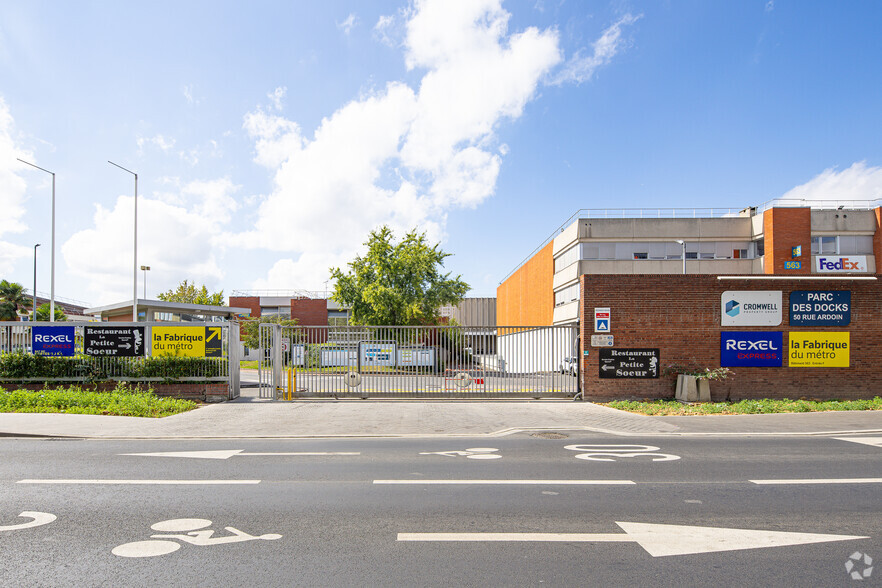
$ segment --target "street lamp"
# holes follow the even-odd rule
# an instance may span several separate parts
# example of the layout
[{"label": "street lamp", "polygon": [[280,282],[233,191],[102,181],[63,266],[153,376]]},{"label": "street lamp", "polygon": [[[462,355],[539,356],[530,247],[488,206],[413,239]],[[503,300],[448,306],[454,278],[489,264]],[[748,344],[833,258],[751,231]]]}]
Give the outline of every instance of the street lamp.
[{"label": "street lamp", "polygon": [[146,266],[142,265],[140,268],[144,273],[144,298],[146,299],[147,286],[146,277],[146,272],[150,270],[150,266]]},{"label": "street lamp", "polygon": [[32,321],[36,322],[37,300],[36,288],[37,278],[37,248],[42,245],[38,243],[34,247],[34,270],[33,293],[33,298]]},{"label": "street lamp", "polygon": [[133,284],[133,311],[132,318],[133,322],[138,322],[137,303],[137,270],[138,266],[137,261],[137,196],[138,174],[119,165],[113,162],[108,160],[109,163],[133,175],[134,179],[134,238]]},{"label": "street lamp", "polygon": [[30,166],[52,175],[52,192],[51,215],[51,276],[50,299],[50,322],[55,322],[55,231],[55,173],[18,158],[17,160]]},{"label": "street lamp", "polygon": [[686,245],[685,240],[676,240],[676,242],[682,246],[682,252],[683,268],[682,272],[685,276],[686,272]]}]

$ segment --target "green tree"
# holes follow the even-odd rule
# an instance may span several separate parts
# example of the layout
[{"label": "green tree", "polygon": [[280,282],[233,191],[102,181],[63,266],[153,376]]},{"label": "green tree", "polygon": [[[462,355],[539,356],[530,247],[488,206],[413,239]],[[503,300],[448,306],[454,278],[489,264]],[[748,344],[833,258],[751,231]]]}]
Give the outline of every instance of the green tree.
[{"label": "green tree", "polygon": [[32,299],[25,295],[23,286],[17,283],[11,282],[4,279],[0,283],[0,320],[11,321],[18,320],[19,311],[31,308],[32,304]]},{"label": "green tree", "polygon": [[[50,315],[50,304],[44,303],[37,308],[35,321],[43,321],[48,322]],[[56,322],[68,321],[67,317],[61,308],[56,305],[54,314]]]},{"label": "green tree", "polygon": [[296,319],[286,319],[278,315],[267,315],[256,318],[243,320],[240,324],[241,329],[240,333],[240,337],[246,347],[256,349],[260,347],[259,336],[259,324],[279,324],[283,326],[294,326],[300,322]]},{"label": "green tree", "polygon": [[185,279],[176,289],[165,292],[158,295],[158,299],[163,301],[193,304],[220,306],[225,306],[223,291],[213,293],[209,293],[207,287],[203,284],[200,289],[194,283],[190,283]]},{"label": "green tree", "polygon": [[371,232],[367,243],[368,251],[364,257],[357,256],[349,265],[350,271],[345,274],[338,268],[331,268],[331,276],[335,281],[333,300],[351,309],[351,323],[365,325],[424,325],[439,324],[439,307],[458,304],[471,287],[458,277],[451,278],[450,273],[442,274],[443,260],[450,255],[442,251],[437,244],[429,247],[425,234],[412,230],[397,244],[393,243],[393,232],[385,226]]}]

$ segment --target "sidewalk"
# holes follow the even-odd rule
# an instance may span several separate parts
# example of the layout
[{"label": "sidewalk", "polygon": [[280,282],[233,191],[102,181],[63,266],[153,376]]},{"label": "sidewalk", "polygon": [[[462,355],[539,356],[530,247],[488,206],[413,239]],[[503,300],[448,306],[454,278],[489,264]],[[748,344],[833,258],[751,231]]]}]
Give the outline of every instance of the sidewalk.
[{"label": "sidewalk", "polygon": [[620,411],[591,403],[555,400],[525,401],[367,401],[361,400],[276,402],[254,399],[256,390],[245,388],[243,397],[235,401],[205,406],[190,412],[160,419],[88,415],[0,413],[0,436],[68,437],[106,439],[275,438],[319,437],[353,437],[501,436],[522,431],[583,431],[625,436],[684,435],[800,435],[871,432],[882,432],[882,411],[808,413],[759,415],[651,417]]}]

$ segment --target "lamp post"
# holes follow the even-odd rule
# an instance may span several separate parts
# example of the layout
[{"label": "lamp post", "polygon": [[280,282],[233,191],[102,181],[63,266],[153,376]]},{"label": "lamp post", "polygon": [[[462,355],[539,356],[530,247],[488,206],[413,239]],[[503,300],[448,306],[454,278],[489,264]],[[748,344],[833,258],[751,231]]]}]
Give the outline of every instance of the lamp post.
[{"label": "lamp post", "polygon": [[676,242],[682,246],[682,257],[683,263],[682,272],[685,276],[686,272],[686,245],[685,240],[676,240]]},{"label": "lamp post", "polygon": [[144,298],[146,299],[147,286],[146,277],[146,272],[150,270],[150,266],[146,266],[142,265],[140,268],[144,273]]},{"label": "lamp post", "polygon": [[33,292],[33,296],[32,321],[36,322],[37,300],[36,288],[37,278],[37,248],[42,245],[38,243],[34,247],[34,271]]},{"label": "lamp post", "polygon": [[50,298],[50,322],[55,322],[55,230],[55,173],[18,158],[17,160],[30,166],[45,172],[51,174],[52,178],[51,222],[51,275]]},{"label": "lamp post", "polygon": [[132,322],[138,322],[137,295],[137,272],[138,268],[137,259],[137,196],[138,174],[119,165],[113,162],[108,160],[108,163],[133,175],[134,177],[134,225],[133,236],[134,244],[133,249],[134,253],[133,270],[133,307]]}]

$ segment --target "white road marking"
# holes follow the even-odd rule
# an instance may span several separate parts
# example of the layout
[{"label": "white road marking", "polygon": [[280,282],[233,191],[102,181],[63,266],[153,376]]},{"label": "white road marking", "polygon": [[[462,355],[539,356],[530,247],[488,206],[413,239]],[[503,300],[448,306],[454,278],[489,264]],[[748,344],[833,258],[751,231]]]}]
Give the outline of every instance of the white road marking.
[{"label": "white road marking", "polygon": [[24,511],[17,516],[20,518],[28,518],[32,519],[31,521],[24,523],[13,525],[0,526],[0,531],[9,531],[30,528],[48,524],[56,520],[56,515],[49,513],[30,511]]},{"label": "white road marking", "polygon": [[16,481],[20,484],[80,484],[103,485],[229,485],[252,484],[259,484],[261,480],[134,480],[112,479],[27,479]]},{"label": "white road marking", "polygon": [[868,445],[882,448],[882,437],[836,437],[835,440],[845,441]]},{"label": "white road marking", "polygon": [[119,454],[127,456],[168,457],[206,459],[227,459],[234,456],[346,456],[361,455],[361,452],[263,452],[247,453],[242,450],[209,450],[205,451],[164,452],[150,453],[137,453]]},{"label": "white road marking", "polygon": [[392,480],[373,480],[373,484],[425,485],[445,485],[449,484],[456,485],[466,485],[470,484],[481,485],[603,485],[634,485],[635,482],[628,480],[550,480],[528,479],[515,479],[511,480],[501,479],[453,479],[447,480],[437,479],[415,480]]},{"label": "white road marking", "polygon": [[757,480],[748,480],[753,483],[760,485],[816,484],[854,484],[877,483],[882,483],[882,478],[845,478],[837,479],[779,479]]},{"label": "white road marking", "polygon": [[626,522],[615,522],[626,534],[560,533],[398,533],[397,541],[413,541],[544,542],[636,542],[653,557],[659,557],[762,548],[850,540],[865,539],[870,537],[725,528],[720,528]]}]

